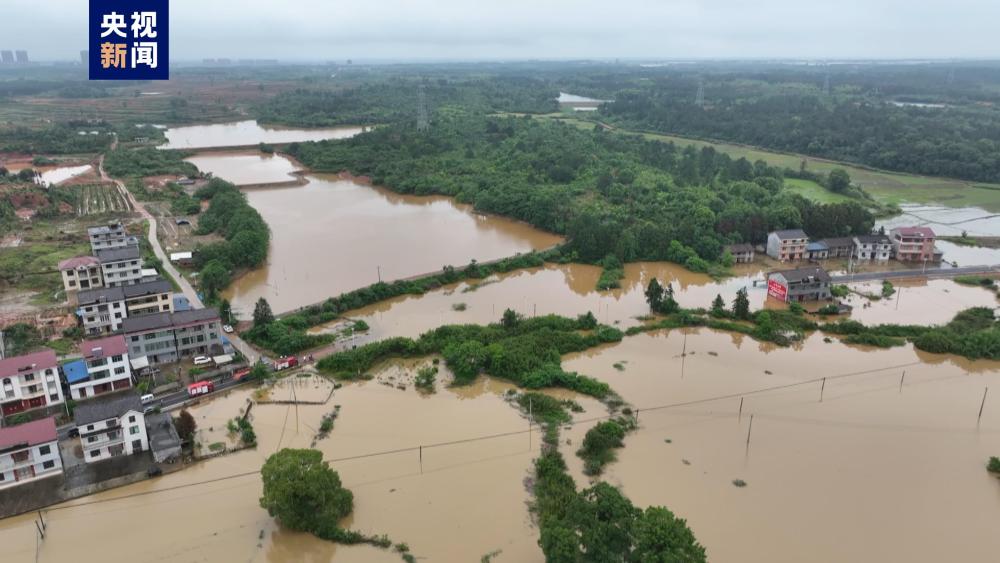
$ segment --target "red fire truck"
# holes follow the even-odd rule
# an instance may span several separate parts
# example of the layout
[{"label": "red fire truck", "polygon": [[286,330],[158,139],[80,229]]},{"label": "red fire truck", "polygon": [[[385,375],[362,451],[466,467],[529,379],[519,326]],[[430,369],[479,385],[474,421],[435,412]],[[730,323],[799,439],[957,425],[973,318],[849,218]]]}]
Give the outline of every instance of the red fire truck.
[{"label": "red fire truck", "polygon": [[213,392],[215,386],[211,381],[203,380],[188,385],[188,393],[190,397],[199,396]]}]

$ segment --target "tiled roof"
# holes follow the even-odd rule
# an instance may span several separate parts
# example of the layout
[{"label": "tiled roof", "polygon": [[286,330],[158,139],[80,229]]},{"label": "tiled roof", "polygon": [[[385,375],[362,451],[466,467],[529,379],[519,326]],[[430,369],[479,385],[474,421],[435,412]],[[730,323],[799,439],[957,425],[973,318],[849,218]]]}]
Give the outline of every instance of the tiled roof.
[{"label": "tiled roof", "polygon": [[54,417],[50,417],[0,429],[0,451],[17,446],[32,446],[47,443],[57,440],[57,431]]},{"label": "tiled roof", "polygon": [[140,332],[177,327],[193,323],[219,320],[219,314],[216,309],[208,308],[204,309],[194,309],[172,313],[158,313],[123,319],[122,330],[126,333]]},{"label": "tiled roof", "polygon": [[778,271],[773,272],[769,275],[773,276],[780,274],[789,282],[798,282],[807,281],[814,278],[820,281],[825,281],[829,282],[831,278],[823,268],[819,267],[808,267],[802,268]]},{"label": "tiled roof", "polygon": [[97,265],[101,262],[96,257],[92,256],[78,256],[61,261],[58,265],[59,270],[65,270],[90,267]]},{"label": "tiled roof", "polygon": [[125,354],[127,351],[127,346],[123,335],[115,335],[104,338],[84,341],[80,345],[80,351],[84,358],[91,359]]},{"label": "tiled roof", "polygon": [[0,360],[0,377],[8,377],[16,375],[23,372],[32,372],[42,369],[57,367],[58,363],[55,352],[51,349],[47,349],[42,351],[8,358]]},{"label": "tiled roof", "polygon": [[121,223],[120,223],[91,227],[88,228],[88,235],[95,235],[108,234],[114,231],[114,232],[123,231],[124,229]]},{"label": "tiled roof", "polygon": [[134,246],[121,247],[121,248],[97,250],[95,254],[102,264],[107,263],[139,259],[140,255],[138,247]]},{"label": "tiled roof", "polygon": [[921,236],[929,238],[934,238],[936,233],[929,227],[898,227],[891,230],[891,232],[900,234],[906,236]]},{"label": "tiled roof", "polygon": [[142,412],[142,407],[139,395],[134,390],[104,394],[80,403],[74,410],[74,422],[77,426],[81,426],[112,418],[118,418],[128,411]]},{"label": "tiled roof", "polygon": [[99,303],[110,303],[124,300],[124,293],[122,287],[102,287],[79,291],[77,297],[78,305],[83,306]]},{"label": "tiled roof", "polygon": [[856,237],[859,242],[871,244],[876,243],[885,244],[887,245],[892,243],[888,237],[888,236],[880,234],[872,234],[868,235],[859,235]]},{"label": "tiled roof", "polygon": [[141,282],[132,285],[122,286],[122,290],[126,299],[130,299],[136,297],[173,292],[171,284],[162,278]]},{"label": "tiled roof", "polygon": [[791,239],[808,238],[806,233],[800,229],[790,229],[784,230],[775,231],[771,234],[777,235],[779,239]]}]

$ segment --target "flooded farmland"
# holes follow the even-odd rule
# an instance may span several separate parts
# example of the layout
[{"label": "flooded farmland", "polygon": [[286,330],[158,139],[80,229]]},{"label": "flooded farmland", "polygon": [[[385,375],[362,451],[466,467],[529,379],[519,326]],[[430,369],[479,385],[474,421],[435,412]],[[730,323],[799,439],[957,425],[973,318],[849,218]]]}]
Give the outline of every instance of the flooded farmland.
[{"label": "flooded farmland", "polygon": [[194,149],[201,148],[255,145],[259,143],[282,143],[325,140],[330,139],[348,138],[362,132],[365,128],[356,126],[327,128],[307,129],[259,125],[256,120],[247,120],[237,122],[167,128],[164,132],[168,142],[158,147],[162,149]]},{"label": "flooded farmland", "polygon": [[287,311],[382,280],[393,280],[438,270],[446,265],[464,266],[474,259],[489,260],[550,247],[560,242],[561,238],[516,221],[473,213],[471,206],[459,204],[447,197],[402,195],[334,175],[306,175],[308,182],[303,186],[253,189],[246,192],[250,203],[259,211],[271,229],[272,237],[267,266],[252,271],[234,281],[224,294],[233,304],[235,314],[247,318],[257,298],[266,297],[276,312]]},{"label": "flooded farmland", "polygon": [[[984,461],[1000,447],[1000,407],[989,401],[978,425],[977,412],[985,387],[1000,384],[1000,363],[970,362],[916,352],[910,347],[887,350],[851,348],[813,334],[800,348],[781,349],[736,335],[703,330],[652,333],[625,339],[621,344],[567,357],[563,367],[604,379],[639,410],[640,429],[631,435],[603,478],[620,487],[638,505],[663,504],[686,519],[714,562],[830,561],[993,561],[1000,546],[998,482],[984,470]],[[821,381],[757,394],[753,390],[794,384],[828,376],[820,403]],[[580,463],[567,446],[567,457],[580,486],[587,482]],[[563,435],[577,445],[587,428],[575,427]],[[613,363],[626,361],[623,372],[613,368]],[[736,478],[747,482],[744,488],[733,486]]]}]

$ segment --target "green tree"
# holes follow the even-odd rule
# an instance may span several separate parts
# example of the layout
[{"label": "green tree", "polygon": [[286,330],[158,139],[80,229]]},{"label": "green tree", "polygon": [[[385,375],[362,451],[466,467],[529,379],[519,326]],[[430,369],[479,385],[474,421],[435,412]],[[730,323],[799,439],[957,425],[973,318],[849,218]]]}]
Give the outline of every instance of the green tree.
[{"label": "green tree", "polygon": [[745,287],[738,290],[733,303],[733,315],[736,319],[747,320],[750,318],[750,305],[747,290]]},{"label": "green tree", "polygon": [[219,260],[213,259],[207,263],[201,271],[200,278],[200,284],[203,290],[209,295],[214,295],[229,283],[229,272],[225,265]]},{"label": "green tree", "polygon": [[656,278],[652,278],[645,291],[646,300],[650,308],[654,312],[659,312],[660,308],[661,308],[664,294],[663,288]]},{"label": "green tree", "polygon": [[668,282],[665,286],[663,295],[664,295],[660,308],[660,312],[664,314],[671,314],[679,311],[680,307],[674,296],[674,290],[671,283]]},{"label": "green tree", "polygon": [[275,319],[269,304],[265,298],[262,297],[256,302],[253,315],[254,327],[263,327],[269,325],[274,322]]},{"label": "green tree", "polygon": [[581,491],[580,496],[581,501],[576,508],[574,516],[577,522],[580,533],[580,541],[584,554],[584,560],[590,562],[600,562],[623,561],[631,549],[631,528],[638,511],[632,504],[619,490],[604,482],[600,482],[592,487]]},{"label": "green tree", "polygon": [[849,174],[843,168],[836,168],[829,173],[828,180],[828,185],[830,190],[839,193],[843,193],[850,187],[851,181]]},{"label": "green tree", "polygon": [[712,316],[719,317],[725,316],[725,303],[723,299],[720,294],[717,294],[711,305],[711,312]]},{"label": "green tree", "polygon": [[504,328],[510,329],[515,327],[519,323],[521,319],[519,315],[513,310],[508,308],[504,312],[502,318],[501,323]]},{"label": "green tree", "polygon": [[222,299],[219,305],[219,310],[220,316],[224,323],[228,323],[231,324],[233,320],[232,317],[232,313],[231,304],[228,299]]},{"label": "green tree", "polygon": [[179,415],[173,421],[178,434],[183,440],[188,441],[192,439],[197,427],[197,424],[193,416],[185,409],[180,411]]},{"label": "green tree", "polygon": [[293,530],[313,532],[335,526],[338,521],[350,514],[353,509],[353,495],[351,491],[343,487],[339,475],[322,460],[322,454],[319,450],[286,448],[270,456],[262,467],[263,495],[260,499],[260,505],[283,526]]},{"label": "green tree", "polygon": [[629,560],[638,563],[702,563],[707,560],[705,550],[697,541],[684,519],[677,518],[671,511],[663,507],[652,506],[646,509],[636,520],[633,525],[633,540],[634,548]]}]

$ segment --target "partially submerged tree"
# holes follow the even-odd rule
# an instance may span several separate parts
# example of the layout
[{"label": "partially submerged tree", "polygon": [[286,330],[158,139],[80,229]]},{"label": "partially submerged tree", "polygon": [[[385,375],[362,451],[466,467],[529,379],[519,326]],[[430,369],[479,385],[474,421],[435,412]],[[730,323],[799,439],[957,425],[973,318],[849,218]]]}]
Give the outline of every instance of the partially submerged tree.
[{"label": "partially submerged tree", "polygon": [[256,302],[253,315],[254,327],[260,327],[268,325],[275,321],[273,313],[269,304],[265,298],[262,297]]},{"label": "partially submerged tree", "polygon": [[353,511],[353,495],[351,491],[343,487],[338,474],[323,461],[321,452],[309,449],[283,449],[268,458],[262,468],[263,494],[259,504],[284,527],[300,531],[315,532],[319,530],[328,530]]},{"label": "partially submerged tree", "polygon": [[193,416],[185,409],[180,411],[179,415],[173,420],[175,428],[177,431],[180,438],[186,441],[191,440],[197,428],[197,424]]}]

